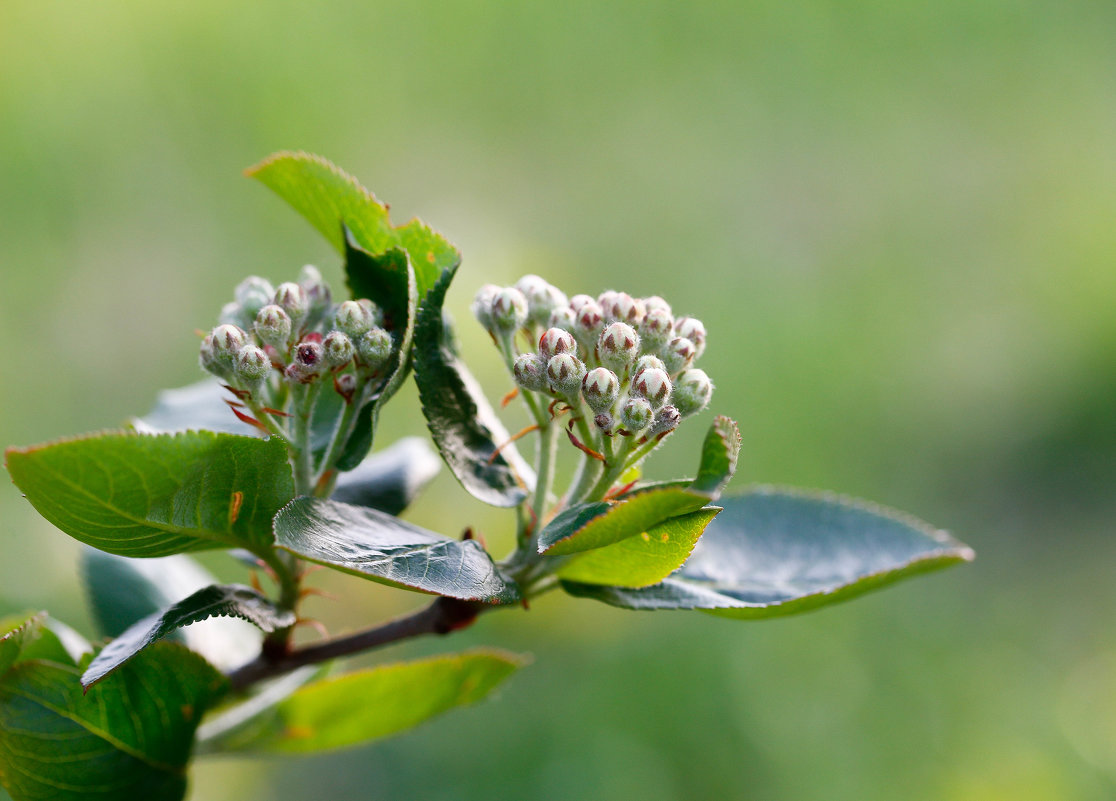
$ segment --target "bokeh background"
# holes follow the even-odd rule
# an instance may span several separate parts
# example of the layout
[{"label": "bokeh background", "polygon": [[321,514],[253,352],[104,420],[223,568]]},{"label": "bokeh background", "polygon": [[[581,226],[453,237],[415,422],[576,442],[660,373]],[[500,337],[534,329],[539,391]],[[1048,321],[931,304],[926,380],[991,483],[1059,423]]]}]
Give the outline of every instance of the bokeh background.
[{"label": "bokeh background", "polygon": [[[305,222],[239,171],[278,148],[319,151],[357,175],[404,219],[418,214],[458,243],[466,258],[451,298],[471,364],[495,398],[510,387],[466,306],[478,284],[539,271],[572,293],[613,288],[662,296],[706,321],[712,339],[702,364],[719,382],[714,407],[741,420],[745,449],[737,485],[758,481],[828,488],[910,510],[975,546],[977,562],[806,616],[749,624],[684,613],[637,614],[550,595],[525,614],[497,615],[454,639],[396,647],[375,657],[391,659],[485,643],[534,654],[535,663],[508,682],[496,700],[455,713],[395,740],[311,759],[203,761],[195,768],[192,799],[715,799],[1010,801],[1116,798],[1116,47],[1116,4],[1083,0],[783,2],[300,2],[0,0],[0,444],[25,444],[116,425],[149,407],[158,389],[197,380],[195,328],[208,327],[244,273],[286,281],[307,261],[339,278],[338,261]],[[0,489],[0,613],[41,606],[90,633],[75,569],[77,549],[5,484]],[[507,542],[508,514],[484,508],[443,475],[409,518],[449,533],[475,523],[497,547]],[[318,574],[345,602],[315,601],[313,609],[335,632],[406,610],[416,597]],[[660,478],[691,470],[702,424],[690,424],[652,465]],[[383,420],[382,432],[423,432],[410,389]],[[239,568],[208,556],[209,567],[240,580]]]}]

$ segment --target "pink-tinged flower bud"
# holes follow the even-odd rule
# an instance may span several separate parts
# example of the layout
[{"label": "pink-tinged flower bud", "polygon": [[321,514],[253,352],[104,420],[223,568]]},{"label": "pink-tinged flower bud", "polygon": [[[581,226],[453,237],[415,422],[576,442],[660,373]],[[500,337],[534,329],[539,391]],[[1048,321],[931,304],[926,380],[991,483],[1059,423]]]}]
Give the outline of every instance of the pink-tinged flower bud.
[{"label": "pink-tinged flower bud", "polygon": [[619,392],[619,380],[616,374],[607,368],[599,367],[591,370],[586,374],[582,382],[582,393],[587,403],[594,412],[602,413],[610,409],[618,396]]},{"label": "pink-tinged flower bud", "polygon": [[527,301],[522,292],[513,287],[507,287],[499,291],[493,298],[491,308],[492,321],[497,330],[507,333],[513,332],[524,326],[527,320],[528,312],[528,306]]},{"label": "pink-tinged flower bud", "polygon": [[703,410],[708,406],[714,388],[712,382],[704,371],[700,369],[689,369],[682,372],[675,384],[672,401],[682,417],[687,417]]},{"label": "pink-tinged flower bud", "polygon": [[577,345],[573,336],[568,332],[559,328],[550,328],[541,335],[538,345],[538,352],[543,359],[548,361],[552,357],[560,353],[570,353],[577,355]]},{"label": "pink-tinged flower bud", "polygon": [[248,344],[248,336],[242,329],[237,326],[229,324],[218,325],[211,333],[213,352],[216,363],[227,370],[233,368],[240,350]]},{"label": "pink-tinged flower bud", "polygon": [[703,323],[699,319],[691,317],[684,317],[677,320],[674,328],[676,336],[688,339],[693,343],[695,351],[694,359],[700,358],[704,351],[706,342],[706,330]]},{"label": "pink-tinged flower bud", "polygon": [[331,288],[325,281],[319,270],[313,265],[304,265],[300,272],[298,282],[306,292],[312,312],[321,312],[331,304],[332,298]]},{"label": "pink-tinged flower bud", "polygon": [[637,381],[640,374],[646,369],[655,368],[665,371],[665,366],[660,358],[651,354],[640,356],[631,372],[632,382]]},{"label": "pink-tinged flower bud", "polygon": [[635,397],[630,399],[625,403],[620,416],[621,426],[630,433],[636,434],[648,427],[654,419],[654,412],[650,404],[643,398]]},{"label": "pink-tinged flower bud", "polygon": [[639,353],[640,340],[638,334],[630,325],[620,322],[614,322],[607,327],[601,335],[597,345],[597,354],[601,364],[618,373],[624,372],[628,367],[634,363]]},{"label": "pink-tinged flower bud", "polygon": [[332,367],[339,367],[348,363],[354,356],[355,348],[349,336],[339,330],[333,330],[323,339],[322,346],[325,360]]},{"label": "pink-tinged flower bud", "polygon": [[669,375],[676,375],[693,363],[696,353],[693,343],[688,339],[676,337],[664,346],[660,353]]},{"label": "pink-tinged flower bud", "polygon": [[471,310],[474,316],[486,331],[492,332],[494,328],[492,313],[492,303],[501,288],[493,284],[484,284],[478,290],[471,305]]},{"label": "pink-tinged flower bud", "polygon": [[558,328],[572,332],[575,327],[576,316],[573,310],[568,306],[562,306],[553,310],[550,315],[547,322],[548,328]]},{"label": "pink-tinged flower bud", "polygon": [[317,377],[318,373],[314,368],[309,368],[297,361],[292,361],[285,369],[283,374],[285,379],[290,383],[300,383],[305,384],[310,383]]},{"label": "pink-tinged flower bud", "polygon": [[681,419],[681,416],[677,408],[672,405],[668,405],[660,409],[650,430],[649,436],[659,436],[664,435],[674,430],[678,425]]},{"label": "pink-tinged flower bud", "polygon": [[216,375],[221,375],[221,368],[217,361],[213,337],[212,333],[205,336],[201,344],[199,354],[199,364],[203,369]]},{"label": "pink-tinged flower bud", "polygon": [[598,429],[607,435],[611,435],[614,429],[615,423],[615,419],[610,413],[602,412],[595,415],[594,422]]},{"label": "pink-tinged flower bud", "polygon": [[576,315],[584,305],[597,302],[592,296],[585,294],[578,294],[571,297],[569,301],[569,305],[571,309]]},{"label": "pink-tinged flower bud", "polygon": [[642,301],[634,299],[626,293],[616,292],[611,301],[610,306],[606,308],[602,305],[606,318],[626,323],[637,328],[645,315],[645,310]]},{"label": "pink-tinged flower bud", "polygon": [[254,329],[261,342],[284,350],[291,334],[292,328],[292,320],[283,309],[273,304],[262,307],[255,318]]},{"label": "pink-tinged flower bud", "polygon": [[374,327],[362,335],[357,344],[357,349],[360,357],[364,364],[374,372],[378,371],[387,364],[391,356],[394,344],[391,336],[385,329]]},{"label": "pink-tinged flower bud", "polygon": [[551,314],[555,309],[569,305],[566,295],[537,275],[525,275],[516,284],[516,288],[520,290],[526,298],[528,303],[528,321],[533,324],[542,326],[548,323]]},{"label": "pink-tinged flower bud", "polygon": [[533,391],[544,391],[548,390],[547,362],[536,353],[524,353],[517,358],[513,366],[513,373],[516,383],[522,388]]},{"label": "pink-tinged flower bud", "polygon": [[669,317],[673,317],[672,309],[669,303],[661,297],[656,295],[645,298],[643,300],[645,310],[648,314],[654,311],[662,311]]},{"label": "pink-tinged flower bud", "polygon": [[672,337],[673,319],[669,314],[660,309],[655,309],[647,312],[638,328],[643,340],[643,347],[649,351],[659,351]]},{"label": "pink-tinged flower bud", "polygon": [[291,282],[282,283],[277,289],[274,298],[274,304],[280,306],[288,315],[291,319],[293,325],[296,329],[305,318],[310,309],[310,302],[306,292],[299,284]]},{"label": "pink-tinged flower bud", "polygon": [[248,276],[233,290],[236,301],[242,308],[244,317],[249,321],[253,320],[258,314],[261,309],[271,303],[275,293],[275,289],[269,281],[258,276]]},{"label": "pink-tinged flower bud", "polygon": [[672,389],[671,381],[665,371],[657,368],[651,367],[642,371],[632,384],[631,392],[633,396],[641,397],[648,401],[654,410],[660,409],[670,397]]},{"label": "pink-tinged flower bud", "polygon": [[603,314],[599,305],[594,301],[588,301],[578,310],[573,333],[578,340],[586,349],[591,351],[595,346],[600,335],[604,328]]},{"label": "pink-tinged flower bud", "polygon": [[335,391],[347,400],[351,399],[357,387],[357,377],[351,373],[343,373],[335,377],[334,384]]},{"label": "pink-tinged flower bud", "polygon": [[352,339],[358,339],[375,325],[374,314],[371,310],[355,300],[346,300],[339,305],[334,316],[334,324],[337,329]]},{"label": "pink-tinged flower bud", "polygon": [[569,353],[561,353],[551,358],[547,365],[547,371],[548,385],[552,390],[560,393],[568,398],[576,397],[586,372],[584,364],[575,356]]},{"label": "pink-tinged flower bud", "polygon": [[606,323],[616,321],[613,310],[613,305],[619,293],[614,290],[607,290],[598,295],[597,302],[601,309]]},{"label": "pink-tinged flower bud", "polygon": [[241,349],[236,364],[236,375],[247,386],[254,387],[264,380],[270,374],[272,367],[271,360],[262,349],[252,345],[248,345]]},{"label": "pink-tinged flower bud", "polygon": [[302,367],[305,374],[316,374],[321,372],[325,366],[324,359],[324,350],[321,342],[311,339],[305,339],[296,346],[294,353],[295,362]]}]

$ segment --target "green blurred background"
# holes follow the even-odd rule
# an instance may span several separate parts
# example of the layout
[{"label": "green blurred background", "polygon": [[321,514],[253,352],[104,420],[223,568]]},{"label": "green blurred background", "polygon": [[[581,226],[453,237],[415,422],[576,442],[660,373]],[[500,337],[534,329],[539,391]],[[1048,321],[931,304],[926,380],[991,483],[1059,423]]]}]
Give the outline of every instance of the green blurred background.
[{"label": "green blurred background", "polygon": [[[712,339],[702,364],[719,384],[713,406],[740,419],[745,447],[738,484],[759,481],[829,488],[912,511],[975,546],[978,561],[808,616],[748,624],[683,613],[637,614],[550,595],[525,614],[497,615],[458,637],[390,649],[376,658],[399,658],[484,642],[534,654],[536,662],[506,685],[497,700],[452,714],[396,740],[314,759],[202,761],[195,769],[193,799],[748,799],[981,801],[1116,798],[1116,237],[1116,6],[1109,2],[915,0],[846,2],[300,2],[0,0],[0,444],[25,444],[110,426],[149,407],[157,389],[197,380],[195,328],[208,327],[244,273],[286,281],[307,261],[338,277],[337,261],[311,229],[240,170],[279,148],[319,151],[360,177],[403,219],[419,214],[458,243],[466,258],[451,298],[470,361],[495,398],[510,387],[466,306],[477,285],[539,271],[569,291],[658,293],[706,321]],[[90,633],[75,572],[76,545],[39,518],[7,482],[0,492],[0,612],[42,606]],[[410,519],[452,533],[471,523],[506,545],[509,515],[480,506],[443,475]],[[336,632],[413,607],[416,597],[318,574],[346,603],[314,600],[313,610]],[[660,477],[692,470],[701,424],[690,424],[652,465]],[[381,432],[422,432],[412,389],[389,410]],[[237,567],[209,557],[210,567],[241,580]]]}]

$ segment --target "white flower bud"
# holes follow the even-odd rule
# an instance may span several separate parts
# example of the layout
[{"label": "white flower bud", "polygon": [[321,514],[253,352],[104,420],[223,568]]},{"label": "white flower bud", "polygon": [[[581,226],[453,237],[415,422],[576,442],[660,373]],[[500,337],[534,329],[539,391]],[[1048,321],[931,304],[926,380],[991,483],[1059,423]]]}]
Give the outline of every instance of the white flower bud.
[{"label": "white flower bud", "polygon": [[706,330],[703,323],[699,319],[691,317],[684,317],[677,320],[674,328],[676,336],[688,339],[693,343],[695,351],[694,358],[700,358],[704,351],[706,342]]},{"label": "white flower bud", "polygon": [[326,362],[332,367],[339,367],[348,363],[353,357],[355,348],[349,336],[337,329],[328,333],[321,344]]},{"label": "white flower bud", "polygon": [[633,396],[641,397],[648,401],[653,409],[658,410],[665,404],[670,397],[672,389],[671,381],[665,371],[654,367],[650,367],[642,371],[632,384],[631,392]]},{"label": "white flower bud", "polygon": [[211,333],[214,358],[217,364],[226,369],[232,369],[239,352],[248,342],[248,335],[238,326],[228,324],[216,326]]},{"label": "white flower bud", "polygon": [[676,375],[693,363],[696,353],[693,343],[688,339],[676,337],[664,346],[660,353],[669,375]]},{"label": "white flower bud", "polygon": [[562,306],[553,310],[547,322],[548,328],[559,328],[568,331],[573,331],[575,327],[576,316],[573,310],[568,306]]},{"label": "white flower bud", "polygon": [[672,338],[673,318],[666,312],[660,309],[654,309],[647,312],[639,326],[644,348],[649,351],[658,351]]},{"label": "white flower bud", "polygon": [[708,406],[714,387],[707,374],[702,369],[688,369],[681,373],[675,385],[672,401],[682,417],[687,417],[703,410]]},{"label": "white flower bud", "polygon": [[578,340],[590,352],[595,346],[600,335],[604,328],[603,314],[599,305],[594,301],[590,301],[582,305],[578,311],[573,332]]},{"label": "white flower bud", "polygon": [[584,364],[575,356],[569,353],[562,353],[552,357],[547,364],[547,375],[549,387],[553,390],[562,394],[569,398],[576,397],[586,370]]},{"label": "white flower bud", "polygon": [[584,305],[597,302],[592,296],[585,294],[577,294],[570,298],[569,303],[570,308],[576,315]]},{"label": "white flower bud", "polygon": [[577,345],[573,336],[568,332],[559,328],[550,328],[541,335],[538,345],[538,351],[540,356],[547,361],[552,357],[560,353],[567,353],[577,354]]},{"label": "white flower bud", "polygon": [[258,276],[249,276],[240,283],[234,290],[234,296],[237,302],[241,307],[246,320],[253,320],[264,306],[270,304],[275,294],[275,289],[269,281]]},{"label": "white flower bud", "polygon": [[256,316],[254,328],[256,334],[263,343],[284,349],[292,331],[292,322],[289,316],[281,307],[272,304],[263,307]]},{"label": "white flower bud", "polygon": [[660,358],[651,354],[640,356],[631,372],[632,382],[636,381],[641,373],[645,370],[651,368],[656,368],[665,371],[665,366]]},{"label": "white flower bud", "polygon": [[282,308],[291,319],[293,325],[296,329],[305,318],[310,308],[310,302],[306,292],[299,284],[291,282],[282,283],[277,289],[274,298],[274,303]]},{"label": "white flower bud", "polygon": [[615,321],[613,305],[619,293],[614,290],[607,290],[598,295],[597,302],[601,309],[606,323]]},{"label": "white flower bud", "polygon": [[385,329],[374,327],[362,335],[357,344],[357,349],[361,359],[373,372],[380,370],[390,359],[393,347],[393,341],[390,334]]},{"label": "white flower bud", "polygon": [[337,329],[352,339],[357,339],[372,328],[375,324],[374,313],[367,307],[355,300],[346,300],[339,305],[334,316],[334,324]]},{"label": "white flower bud", "polygon": [[643,303],[646,313],[650,313],[653,311],[662,311],[669,317],[673,317],[671,306],[666,300],[659,296],[651,296],[643,299]]},{"label": "white flower bud", "polygon": [[499,330],[505,332],[513,332],[524,326],[527,320],[528,312],[528,306],[527,301],[522,292],[512,286],[499,290],[492,300],[491,311],[493,325]]},{"label": "white flower bud", "polygon": [[268,376],[272,368],[271,360],[263,350],[253,345],[248,345],[241,349],[236,364],[236,373],[243,383],[251,387],[256,386]]},{"label": "white flower bud", "polygon": [[620,423],[629,433],[636,434],[649,426],[654,418],[654,412],[650,404],[643,398],[634,397],[629,399],[625,404],[620,415]]},{"label": "white flower bud", "polygon": [[517,358],[513,366],[513,373],[515,380],[520,387],[533,391],[544,391],[548,390],[547,363],[536,353],[524,353]]},{"label": "white flower bud", "polygon": [[493,284],[486,284],[481,286],[475,295],[471,307],[473,315],[483,327],[490,332],[494,330],[492,314],[492,303],[501,288]]},{"label": "white flower bud", "polygon": [[642,301],[634,299],[626,293],[618,292],[612,298],[608,307],[602,305],[606,319],[615,320],[626,323],[634,327],[638,326],[645,316],[645,310]]},{"label": "white flower bud", "polygon": [[516,288],[520,290],[527,299],[529,312],[528,317],[529,322],[541,326],[547,324],[551,314],[556,309],[568,305],[568,301],[564,293],[537,275],[525,275],[516,284]]},{"label": "white flower bud", "polygon": [[599,367],[588,372],[582,382],[582,393],[587,403],[595,412],[602,413],[611,408],[619,393],[619,380],[616,374],[607,368]]},{"label": "white flower bud", "polygon": [[620,322],[614,322],[607,327],[601,335],[597,345],[597,354],[601,364],[619,373],[623,372],[634,363],[639,353],[639,337],[635,330],[628,324]]},{"label": "white flower bud", "polygon": [[666,405],[657,414],[648,436],[661,436],[674,430],[678,425],[681,419],[678,409],[671,405]]}]

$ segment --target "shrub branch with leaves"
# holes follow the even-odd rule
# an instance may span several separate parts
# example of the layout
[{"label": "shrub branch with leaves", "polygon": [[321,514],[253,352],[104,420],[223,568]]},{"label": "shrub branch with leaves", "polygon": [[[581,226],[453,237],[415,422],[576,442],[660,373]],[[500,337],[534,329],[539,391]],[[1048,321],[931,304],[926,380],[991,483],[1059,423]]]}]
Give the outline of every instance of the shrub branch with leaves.
[{"label": "shrub branch with leaves", "polygon": [[[277,287],[254,275],[242,281],[200,347],[200,364],[213,378],[163,395],[156,409],[124,430],[6,451],[11,478],[45,519],[86,545],[82,568],[95,618],[109,642],[94,644],[42,613],[0,622],[0,784],[16,799],[181,799],[192,754],[225,752],[308,752],[351,745],[406,729],[448,709],[479,700],[524,663],[523,657],[486,649],[326,676],[331,661],[419,635],[444,634],[471,625],[483,611],[527,608],[529,600],[555,589],[622,608],[696,610],[742,619],[789,614],[839,601],[909,575],[973,558],[969,548],[909,516],[838,496],[763,486],[722,497],[736,467],[741,438],[731,418],[714,416],[688,479],[646,483],[640,465],[667,436],[709,407],[714,383],[695,363],[707,346],[706,328],[696,317],[677,317],[666,299],[615,292],[570,297],[538,276],[526,275],[513,287],[482,286],[471,310],[492,339],[516,387],[503,402],[522,401],[530,424],[511,436],[462,362],[443,304],[461,257],[444,238],[417,220],[395,227],[376,198],[330,162],[303,153],[280,153],[249,170],[317,228],[342,257],[351,299],[338,300],[313,266]],[[457,537],[426,531],[398,517],[440,467],[425,441],[409,437],[370,455],[381,410],[413,372],[436,451],[466,491],[487,504],[515,509],[516,548],[498,560],[469,529]],[[311,563],[437,599],[414,614],[346,635],[295,644]],[[219,585],[186,553],[225,549],[249,569],[249,585]],[[559,456],[578,460],[569,487],[555,486]],[[534,440],[533,467],[517,451],[529,438]]]}]

